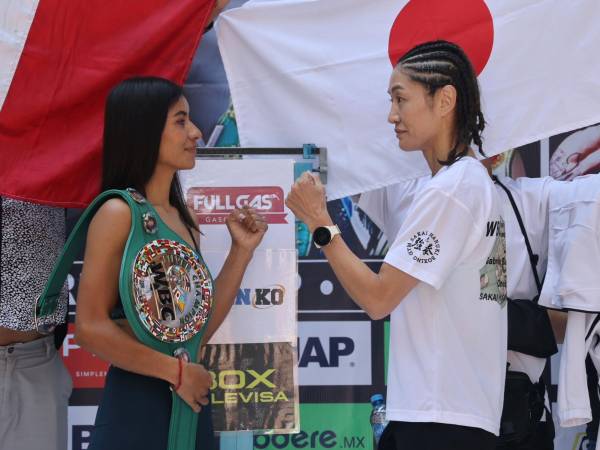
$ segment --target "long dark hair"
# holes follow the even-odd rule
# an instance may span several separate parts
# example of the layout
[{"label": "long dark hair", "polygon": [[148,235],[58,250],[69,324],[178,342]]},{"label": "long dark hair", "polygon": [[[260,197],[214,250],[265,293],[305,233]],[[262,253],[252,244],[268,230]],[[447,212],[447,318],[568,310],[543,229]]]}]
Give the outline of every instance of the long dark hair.
[{"label": "long dark hair", "polygon": [[467,154],[471,142],[477,145],[479,152],[485,157],[482,147],[482,133],[485,127],[485,122],[480,103],[480,94],[476,74],[469,59],[459,46],[450,42],[440,40],[428,42],[415,46],[400,58],[396,67],[414,81],[424,85],[431,96],[440,88],[446,85],[453,85],[457,92],[456,117],[456,140],[454,146],[449,153],[447,160],[438,162],[443,165],[449,165]]},{"label": "long dark hair", "polygon": [[[182,87],[168,80],[156,77],[138,77],[124,80],[113,88],[107,98],[105,112],[103,142],[102,190],[133,188],[145,195],[145,185],[150,180],[158,160],[160,143],[169,108],[179,100],[183,94]],[[186,206],[178,176],[175,174],[171,183],[169,195],[169,203],[177,209],[183,222],[194,230],[197,226]]]}]

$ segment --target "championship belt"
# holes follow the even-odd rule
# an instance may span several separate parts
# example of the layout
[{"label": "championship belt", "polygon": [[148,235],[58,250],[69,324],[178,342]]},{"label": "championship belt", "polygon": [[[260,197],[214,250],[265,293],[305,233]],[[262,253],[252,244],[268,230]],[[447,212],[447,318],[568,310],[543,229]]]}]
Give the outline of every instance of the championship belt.
[{"label": "championship belt", "polygon": [[[100,206],[110,198],[119,197],[127,202],[131,211],[131,228],[125,247],[120,270],[119,291],[126,317],[137,338],[144,344],[162,353],[189,361],[195,362],[211,311],[214,287],[212,278],[202,257],[191,249],[188,244],[165,224],[149,202],[138,192],[133,189],[121,190],[108,190],[99,195],[84,212],[69,237],[43,292],[36,303],[34,314],[36,326],[41,333],[52,332],[51,326],[38,326],[42,319],[55,311],[60,292],[74,260],[84,246],[90,221]],[[198,416],[176,393],[172,391],[172,410],[169,429],[168,450],[194,450],[195,445]]]}]

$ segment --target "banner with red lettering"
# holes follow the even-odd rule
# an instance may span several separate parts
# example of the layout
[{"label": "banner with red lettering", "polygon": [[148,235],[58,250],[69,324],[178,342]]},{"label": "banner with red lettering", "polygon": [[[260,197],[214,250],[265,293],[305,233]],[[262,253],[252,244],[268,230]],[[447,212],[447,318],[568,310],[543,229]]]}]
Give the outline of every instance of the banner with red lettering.
[{"label": "banner with red lettering", "polygon": [[214,427],[216,431],[231,431],[252,430],[257,433],[291,433],[299,431],[299,407],[297,363],[297,259],[294,217],[283,202],[294,180],[294,161],[282,159],[247,159],[243,160],[199,160],[194,169],[179,174],[187,204],[195,212],[202,233],[200,244],[202,255],[214,276],[218,275],[226,259],[230,246],[230,239],[225,220],[234,209],[248,205],[258,210],[267,220],[269,228],[261,244],[255,251],[229,315],[204,350],[203,359],[213,378],[211,394]]},{"label": "banner with red lettering", "polygon": [[181,183],[188,206],[193,209],[200,224],[202,254],[214,276],[218,274],[226,258],[230,245],[230,239],[225,222],[226,217],[235,209],[248,205],[258,210],[267,220],[269,228],[260,246],[256,249],[254,257],[247,270],[234,305],[226,320],[212,338],[211,343],[228,344],[296,341],[296,281],[297,265],[295,245],[295,227],[294,216],[284,205],[285,197],[294,181],[293,161],[280,159],[246,159],[242,160],[198,160],[195,169],[181,173]]}]

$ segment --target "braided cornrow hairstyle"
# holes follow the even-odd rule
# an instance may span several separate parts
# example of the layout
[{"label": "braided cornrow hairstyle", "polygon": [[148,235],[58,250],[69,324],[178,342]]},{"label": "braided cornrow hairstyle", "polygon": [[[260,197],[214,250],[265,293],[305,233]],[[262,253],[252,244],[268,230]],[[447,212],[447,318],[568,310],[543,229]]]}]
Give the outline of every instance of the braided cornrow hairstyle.
[{"label": "braided cornrow hairstyle", "polygon": [[438,89],[446,85],[453,85],[457,92],[456,117],[456,129],[457,133],[455,145],[450,152],[446,161],[438,161],[443,165],[450,165],[467,154],[471,141],[477,146],[481,155],[485,156],[482,147],[482,132],[485,126],[485,121],[480,105],[480,94],[476,74],[469,59],[460,47],[455,44],[445,41],[439,40],[420,44],[410,50],[399,59],[396,68],[400,70],[413,80],[423,85],[427,88],[429,95],[433,95]]}]

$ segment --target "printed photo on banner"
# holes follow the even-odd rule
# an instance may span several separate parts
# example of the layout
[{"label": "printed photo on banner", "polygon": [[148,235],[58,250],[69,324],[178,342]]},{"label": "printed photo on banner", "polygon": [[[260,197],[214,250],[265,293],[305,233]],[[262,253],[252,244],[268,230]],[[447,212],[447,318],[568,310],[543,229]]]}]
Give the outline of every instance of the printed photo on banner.
[{"label": "printed photo on banner", "polygon": [[555,136],[550,138],[550,175],[554,178],[560,180],[571,180],[576,177],[591,174],[595,174],[600,172],[600,123],[586,128]]},{"label": "printed photo on banner", "polygon": [[211,344],[206,346],[202,358],[212,377],[211,394],[212,413],[215,431],[236,431],[249,430],[282,433],[298,431],[299,421],[298,407],[299,403],[298,388],[296,381],[296,350],[294,342],[277,342],[279,343]]}]

